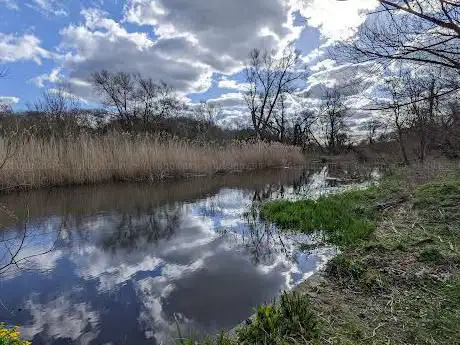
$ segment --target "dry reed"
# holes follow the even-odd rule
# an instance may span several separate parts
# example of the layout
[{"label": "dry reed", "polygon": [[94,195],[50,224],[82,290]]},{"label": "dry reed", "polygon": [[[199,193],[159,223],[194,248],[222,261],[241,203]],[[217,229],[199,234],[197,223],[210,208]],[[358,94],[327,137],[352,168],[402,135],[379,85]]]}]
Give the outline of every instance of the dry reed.
[{"label": "dry reed", "polygon": [[[0,187],[2,191],[8,190],[70,185],[93,184],[112,181],[153,181],[193,175],[212,175],[218,173],[259,169],[280,166],[290,166],[303,164],[304,157],[298,148],[276,143],[271,144],[262,142],[251,143],[233,142],[224,146],[208,145],[199,145],[179,140],[160,141],[152,138],[133,138],[117,134],[97,137],[83,136],[71,140],[57,139],[43,140],[32,137],[19,141],[12,156],[0,171]],[[7,141],[0,138],[0,158],[7,156]]]}]

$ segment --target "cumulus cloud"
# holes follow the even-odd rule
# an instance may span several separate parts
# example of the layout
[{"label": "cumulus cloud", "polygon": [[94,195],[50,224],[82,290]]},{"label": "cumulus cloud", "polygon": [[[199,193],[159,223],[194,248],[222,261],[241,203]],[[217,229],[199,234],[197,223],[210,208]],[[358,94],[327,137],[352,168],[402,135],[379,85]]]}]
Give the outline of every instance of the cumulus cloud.
[{"label": "cumulus cloud", "polygon": [[0,62],[6,63],[7,62],[13,62],[21,60],[31,60],[41,65],[43,59],[52,57],[51,53],[41,47],[41,41],[34,35],[30,34],[26,34],[22,36],[16,36],[18,35],[0,33]]},{"label": "cumulus cloud", "polygon": [[138,24],[152,26],[156,34],[160,39],[173,38],[179,38],[193,43],[195,47],[203,51],[204,61],[215,69],[227,73],[238,70],[246,59],[251,48],[281,49],[300,36],[303,27],[294,25],[293,13],[298,9],[298,5],[293,1],[277,0],[270,1],[260,0],[247,1],[243,0],[228,1],[222,0],[213,1],[199,0],[191,2],[186,0],[130,0],[125,9],[125,17],[127,21]]},{"label": "cumulus cloud", "polygon": [[349,38],[355,34],[359,26],[364,23],[366,11],[373,10],[378,6],[378,2],[374,0],[351,0],[342,2],[335,0],[308,0],[305,6],[300,9],[300,14],[306,18],[309,26],[319,29],[323,37],[328,43]]},{"label": "cumulus cloud", "polygon": [[338,88],[345,96],[353,96],[374,85],[380,78],[382,72],[378,65],[372,62],[359,64],[349,64],[337,65],[335,61],[331,60],[324,60],[311,67],[313,73],[309,76],[307,90],[310,97],[316,98],[320,98],[326,89]]},{"label": "cumulus cloud", "polygon": [[116,70],[121,70],[129,72],[140,72],[156,80],[163,80],[178,90],[184,92],[203,91],[210,87],[212,71],[209,67],[195,59],[180,58],[178,53],[187,51],[190,47],[182,46],[184,42],[173,38],[155,42],[148,34],[140,32],[129,32],[119,23],[111,19],[106,18],[105,13],[94,9],[83,11],[85,22],[81,25],[70,25],[61,31],[63,41],[60,47],[68,51],[64,59],[64,67],[73,71],[70,75],[70,81],[76,89],[79,95],[91,97],[92,93],[88,83],[90,73],[103,69]]},{"label": "cumulus cloud", "polygon": [[[61,41],[54,54],[42,48],[40,40],[32,34],[21,36],[0,33],[0,62],[11,62],[19,60],[30,60],[40,63],[46,58],[56,58],[57,65],[48,73],[39,75],[32,80],[39,87],[60,83],[66,76],[75,95],[95,103],[99,101],[89,82],[90,74],[103,68],[114,71],[139,72],[148,77],[164,81],[176,89],[183,98],[192,93],[203,93],[211,87],[217,73],[218,88],[231,93],[212,101],[220,102],[226,108],[222,113],[221,123],[229,123],[228,119],[236,120],[247,115],[241,97],[236,95],[246,90],[246,84],[232,77],[244,67],[251,49],[257,48],[280,51],[290,43],[300,39],[305,27],[302,18],[312,30],[318,29],[326,43],[305,53],[302,58],[305,63],[311,64],[323,58],[325,46],[332,42],[352,36],[365,19],[365,12],[376,7],[375,0],[351,0],[344,2],[333,0],[237,0],[233,1],[221,0],[210,1],[206,0],[127,0],[121,12],[122,20],[117,20],[117,14],[108,14],[99,8],[104,8],[104,1],[95,0],[89,3],[93,8],[87,8],[81,12],[83,19],[81,23],[73,22],[60,30]],[[25,4],[48,15],[67,15],[65,2],[54,0],[28,0]],[[311,69],[314,74],[333,67],[331,61],[327,60]],[[0,0],[0,3],[13,8],[18,4],[13,0]],[[310,84],[318,84],[316,75],[311,80]]]},{"label": "cumulus cloud", "polygon": [[[155,79],[163,80],[185,94],[204,92],[211,86],[213,73],[233,74],[242,69],[251,49],[262,48],[280,50],[300,36],[303,27],[294,25],[294,12],[299,9],[295,1],[276,0],[268,2],[260,0],[248,2],[243,0],[229,2],[221,0],[211,2],[203,0],[191,2],[182,0],[165,1],[131,0],[124,7],[124,21],[119,23],[100,10],[87,9],[82,12],[85,21],[78,25],[70,25],[61,31],[62,39],[61,48],[67,53],[63,62],[63,66],[73,71],[70,77],[87,82],[89,73],[102,68],[117,70],[139,71]],[[244,85],[223,80],[222,86],[231,89],[240,90]],[[134,28],[128,31],[122,22],[148,26],[141,29]],[[88,90],[80,89],[79,93],[90,95]]]}]

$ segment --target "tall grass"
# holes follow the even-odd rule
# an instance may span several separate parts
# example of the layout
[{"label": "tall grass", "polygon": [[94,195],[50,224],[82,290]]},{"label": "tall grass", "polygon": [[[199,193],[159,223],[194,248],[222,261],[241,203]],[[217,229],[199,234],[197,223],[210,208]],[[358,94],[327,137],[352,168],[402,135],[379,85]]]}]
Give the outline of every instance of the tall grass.
[{"label": "tall grass", "polygon": [[91,184],[110,181],[155,181],[167,178],[200,174],[207,175],[235,171],[250,170],[281,166],[302,164],[304,159],[299,149],[289,146],[275,143],[271,144],[262,142],[249,143],[241,142],[232,142],[222,146],[207,144],[195,144],[191,142],[171,139],[162,141],[148,137],[133,137],[120,134],[110,134],[96,137],[83,135],[70,139],[51,139],[47,140],[31,137],[17,140],[11,150],[11,143],[4,139],[0,139],[0,158],[11,156],[0,171],[0,190],[4,190],[35,188],[66,185]]}]

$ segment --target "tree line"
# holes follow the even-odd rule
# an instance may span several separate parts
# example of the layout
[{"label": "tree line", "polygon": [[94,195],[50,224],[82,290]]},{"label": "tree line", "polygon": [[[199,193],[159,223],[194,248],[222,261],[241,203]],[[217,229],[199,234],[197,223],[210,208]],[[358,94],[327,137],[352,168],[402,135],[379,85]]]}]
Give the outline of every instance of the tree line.
[{"label": "tree line", "polygon": [[[352,108],[349,96],[361,92],[363,86],[358,84],[324,87],[314,104],[303,102],[311,96],[305,90],[308,78],[308,70],[303,64],[300,52],[290,45],[282,53],[255,49],[250,52],[244,73],[246,89],[243,93],[247,108],[245,125],[238,132],[245,138],[253,137],[260,140],[279,141],[331,153],[339,153],[357,145],[350,121],[365,110],[370,118],[359,123],[361,144],[372,146],[388,141],[397,142],[403,162],[409,163],[411,154],[415,152],[418,159],[424,160],[432,148],[456,157],[460,149],[460,102],[459,98],[460,82],[460,5],[455,2],[442,0],[404,1],[375,0],[381,5],[371,13],[354,38],[332,45],[328,53],[336,60],[348,63],[361,64],[375,63],[383,79],[376,85],[372,105],[362,109]],[[216,102],[202,101],[198,104],[186,105],[170,85],[136,73],[102,70],[92,74],[90,79],[93,89],[105,108],[90,111],[101,122],[110,113],[115,119],[102,127],[118,126],[124,130],[159,131],[168,127],[193,127],[195,134],[205,140],[213,131],[216,136],[234,137],[216,125],[224,110]],[[68,87],[62,86],[44,93],[41,99],[29,106],[29,114],[59,123],[75,125],[77,115],[83,111]],[[3,104],[1,113],[6,114],[12,110]]]}]

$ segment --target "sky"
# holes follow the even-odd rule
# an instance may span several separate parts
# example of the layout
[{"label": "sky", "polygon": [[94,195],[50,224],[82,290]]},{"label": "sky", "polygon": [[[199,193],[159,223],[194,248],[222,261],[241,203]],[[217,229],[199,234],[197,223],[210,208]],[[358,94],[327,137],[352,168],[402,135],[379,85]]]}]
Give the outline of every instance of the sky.
[{"label": "sky", "polygon": [[246,112],[243,98],[244,86],[243,70],[250,51],[254,48],[282,51],[292,41],[302,53],[302,58],[309,70],[306,87],[312,95],[323,85],[330,85],[340,78],[347,79],[359,73],[349,65],[341,66],[327,55],[327,49],[332,43],[351,37],[364,21],[366,12],[377,7],[376,0],[352,0],[341,2],[334,0],[124,0],[0,0],[0,65],[8,71],[7,77],[0,80],[0,100],[11,104],[17,110],[25,109],[45,91],[63,82],[69,84],[73,93],[89,105],[97,105],[98,101],[88,80],[91,73],[103,69],[137,72],[172,85],[185,101],[192,104],[205,99],[221,105],[224,110],[220,120],[223,125],[239,122]]}]

